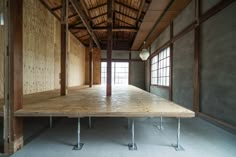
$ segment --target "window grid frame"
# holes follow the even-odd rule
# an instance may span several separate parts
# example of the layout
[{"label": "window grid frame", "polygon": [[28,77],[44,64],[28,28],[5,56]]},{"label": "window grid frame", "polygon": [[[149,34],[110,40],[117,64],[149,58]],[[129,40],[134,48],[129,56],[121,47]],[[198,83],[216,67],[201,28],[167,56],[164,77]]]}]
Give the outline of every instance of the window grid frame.
[{"label": "window grid frame", "polygon": [[[170,61],[171,63],[170,47],[169,46],[165,48],[160,51],[159,53],[152,57],[150,63],[151,61],[150,73],[151,71],[150,76],[151,76],[150,79],[150,85],[152,86],[156,86],[165,88],[169,88],[170,86],[170,82],[171,76],[170,71],[171,73],[171,65]],[[166,61],[166,65],[165,65],[160,68],[159,67],[160,62],[164,60],[168,60],[166,59],[170,60],[167,62],[169,63],[168,66]],[[166,75],[159,76],[160,69],[161,70],[162,70],[165,69],[166,73],[165,73]],[[159,80],[164,78],[165,81],[163,82],[167,81],[166,82],[164,86],[163,83],[159,83]],[[153,65],[157,62],[157,69],[155,70],[152,69]],[[161,59],[159,59],[161,53],[165,53],[165,57],[164,57]],[[157,57],[157,61],[156,62],[152,63],[152,60],[155,58],[153,57]],[[154,72],[158,73],[155,75],[158,77],[153,77],[152,74]],[[157,79],[154,85],[152,79],[155,78]],[[169,51],[168,53],[166,52]]]}]

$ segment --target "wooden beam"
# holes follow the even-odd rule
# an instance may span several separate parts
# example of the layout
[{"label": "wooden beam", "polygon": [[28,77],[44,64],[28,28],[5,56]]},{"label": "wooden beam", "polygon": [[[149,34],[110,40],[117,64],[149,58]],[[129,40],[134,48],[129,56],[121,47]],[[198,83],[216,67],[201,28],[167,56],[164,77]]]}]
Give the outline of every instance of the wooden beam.
[{"label": "wooden beam", "polygon": [[[137,19],[137,18],[127,15],[129,14],[124,14],[124,13],[117,11],[113,11],[116,13],[124,16],[136,21]],[[137,21],[141,22],[143,21],[139,20]]]},{"label": "wooden beam", "polygon": [[219,12],[231,4],[236,1],[236,0],[222,0],[214,6],[201,16],[199,20],[200,20],[200,23],[206,22],[205,21]]},{"label": "wooden beam", "polygon": [[60,18],[56,13],[52,11],[50,7],[46,4],[44,0],[40,0],[40,1],[44,7],[48,9],[59,21],[60,19]]},{"label": "wooden beam", "polygon": [[118,1],[115,1],[115,3],[128,9],[138,13],[139,11],[139,9],[134,8],[130,7],[130,6]]},{"label": "wooden beam", "polygon": [[112,94],[112,80],[111,82],[112,78],[111,72],[112,68],[111,66],[112,54],[112,44],[113,46],[112,39],[113,37],[112,36],[113,20],[113,2],[112,0],[108,0],[107,7],[108,15],[107,20],[108,24],[107,31],[108,35],[107,44],[107,83],[106,87],[107,85],[106,94],[107,96],[111,96]]},{"label": "wooden beam", "polygon": [[104,16],[108,14],[106,13],[102,13],[104,14],[100,14],[91,18],[91,20],[93,20],[102,16]]},{"label": "wooden beam", "polygon": [[8,125],[7,126],[6,139],[4,139],[5,145],[5,153],[9,154],[13,153],[23,147],[23,122],[22,118],[17,118],[14,116],[14,112],[22,108],[23,102],[23,0],[8,0],[8,14],[9,12],[8,21],[10,23],[6,24],[9,26],[8,33],[9,61],[9,70],[8,68],[9,76],[8,89],[9,98],[7,102],[9,105],[6,106],[6,116]]},{"label": "wooden beam", "polygon": [[[141,2],[139,10],[137,17],[136,21],[137,19],[136,23],[136,27],[138,27],[138,23],[140,22],[140,18],[144,5],[146,0],[141,0]],[[142,22],[142,21],[141,20],[141,22]]]},{"label": "wooden beam", "polygon": [[89,47],[89,87],[92,87],[93,83],[93,41],[91,37]]},{"label": "wooden beam", "polygon": [[68,74],[67,68],[68,48],[68,0],[61,0],[62,2],[62,8],[61,25],[61,74],[60,79],[61,91],[60,89],[61,96],[63,96],[67,95],[68,91],[67,87],[68,85],[68,78],[67,80]]},{"label": "wooden beam", "polygon": [[119,21],[125,24],[129,25],[133,27],[136,27],[134,25],[126,22],[118,18],[115,18],[115,20]]},{"label": "wooden beam", "polygon": [[72,18],[78,15],[77,14],[76,12],[75,14],[73,14],[69,16],[68,17],[68,18]]},{"label": "wooden beam", "polygon": [[[139,30],[135,27],[115,27],[117,28],[113,28],[112,31],[115,32],[136,32]],[[107,31],[107,27],[93,27],[92,30],[95,31]],[[87,29],[84,27],[73,27],[75,28],[71,28],[69,29],[73,30],[71,29],[76,30],[74,29],[78,30],[82,31]]]},{"label": "wooden beam", "polygon": [[85,26],[87,29],[87,30],[93,39],[99,49],[101,47],[99,41],[93,31],[88,20],[88,16],[87,18],[85,14],[83,11],[82,5],[76,0],[70,0],[71,3],[77,13]]},{"label": "wooden beam", "polygon": [[196,26],[194,30],[194,91],[193,100],[194,98],[193,105],[193,109],[197,114],[199,111],[199,98],[200,93],[199,88],[200,84],[199,71],[199,66],[200,44],[200,28],[199,24],[200,12],[200,0],[195,0],[195,14]]},{"label": "wooden beam", "polygon": [[89,8],[88,11],[92,11],[104,6],[108,4],[106,3],[104,3],[102,4],[95,6],[97,7]]}]

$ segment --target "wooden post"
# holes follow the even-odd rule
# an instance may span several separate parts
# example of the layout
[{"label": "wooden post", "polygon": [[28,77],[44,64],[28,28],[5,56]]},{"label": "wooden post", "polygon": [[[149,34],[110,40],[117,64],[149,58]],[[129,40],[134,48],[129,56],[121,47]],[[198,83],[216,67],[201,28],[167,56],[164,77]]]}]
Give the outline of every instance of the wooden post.
[{"label": "wooden post", "polygon": [[200,29],[199,24],[200,10],[199,5],[200,7],[200,0],[195,0],[195,15],[196,25],[194,31],[194,96],[193,109],[197,114],[199,111],[199,83],[200,85],[199,78],[199,54],[200,48],[199,50],[200,36]]},{"label": "wooden post", "polygon": [[129,86],[131,83],[131,66],[132,62],[131,64],[132,57],[132,53],[130,49],[129,56],[129,68],[128,81]]},{"label": "wooden post", "polygon": [[[169,77],[170,75],[169,79],[170,77],[169,82],[169,100],[172,101],[173,99],[173,42],[171,42],[170,45],[170,66]],[[170,27],[170,42],[173,38],[173,22],[171,22]]]},{"label": "wooden post", "polygon": [[23,147],[23,123],[22,118],[14,118],[14,112],[22,108],[23,102],[23,16],[23,0],[8,0],[8,23],[6,24],[8,27],[8,37],[9,37],[7,42],[8,46],[7,51],[9,52],[9,56],[7,56],[7,61],[9,64],[9,68],[7,69],[8,73],[8,84],[4,84],[8,87],[5,89],[8,89],[6,94],[7,98],[6,98],[4,114],[5,121],[4,122],[8,124],[5,125],[4,132],[5,130],[4,143],[5,147],[4,150],[7,155],[13,153],[22,147]]},{"label": "wooden post", "polygon": [[92,87],[93,83],[93,40],[91,37],[90,41],[89,50],[89,78],[90,84],[89,82],[89,87]]},{"label": "wooden post", "polygon": [[68,46],[68,0],[62,0],[62,8],[61,25],[61,74],[60,78],[61,90],[61,96],[63,96],[67,95],[68,90],[67,89],[68,83],[67,76],[68,78],[67,71],[67,64]]},{"label": "wooden post", "polygon": [[113,21],[112,23],[113,17],[113,0],[108,0],[107,5],[108,15],[107,24],[108,22],[107,26],[108,24],[107,31],[108,35],[107,44],[107,89],[106,93],[107,91],[107,96],[111,96],[112,92],[112,86],[111,81],[112,77],[111,72],[111,68],[112,52],[112,35]]}]

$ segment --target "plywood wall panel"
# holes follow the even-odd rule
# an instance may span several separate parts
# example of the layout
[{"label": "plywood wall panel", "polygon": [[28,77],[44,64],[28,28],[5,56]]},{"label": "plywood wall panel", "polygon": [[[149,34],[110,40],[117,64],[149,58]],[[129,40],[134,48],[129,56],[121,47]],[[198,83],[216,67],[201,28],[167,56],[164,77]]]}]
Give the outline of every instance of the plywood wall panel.
[{"label": "plywood wall panel", "polygon": [[98,48],[94,48],[93,51],[93,84],[100,84],[101,82],[101,75],[100,77],[101,71],[101,50]]},{"label": "plywood wall panel", "polygon": [[61,50],[60,52],[61,48],[61,36],[60,38],[61,32],[61,26],[60,21],[59,21],[56,19],[54,19],[54,87],[55,89],[59,89],[60,87],[60,56]]},{"label": "plywood wall panel", "polygon": [[[93,51],[93,84],[100,84],[101,82],[101,50],[98,48],[94,48]],[[86,48],[86,69],[85,67],[86,71],[86,79],[85,83],[88,84],[89,84],[89,48]]]},{"label": "plywood wall panel", "polygon": [[24,0],[23,3],[23,76],[24,94],[26,94],[45,91],[54,89],[54,18],[52,14],[48,11],[46,9],[39,1],[31,0]]},{"label": "plywood wall panel", "polygon": [[68,80],[69,86],[73,86],[84,85],[85,83],[85,55],[86,51],[84,46],[70,33],[69,34],[69,55],[68,60],[69,58],[68,71],[69,69],[68,76]]}]

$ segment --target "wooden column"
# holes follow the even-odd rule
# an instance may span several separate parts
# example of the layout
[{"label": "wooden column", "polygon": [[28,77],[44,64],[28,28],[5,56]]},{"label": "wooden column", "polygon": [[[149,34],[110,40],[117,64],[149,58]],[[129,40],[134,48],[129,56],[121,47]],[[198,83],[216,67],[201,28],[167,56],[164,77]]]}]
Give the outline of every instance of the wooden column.
[{"label": "wooden column", "polygon": [[108,0],[107,5],[108,15],[107,24],[108,22],[107,26],[108,24],[107,31],[108,35],[107,42],[107,89],[106,93],[107,91],[107,96],[111,96],[112,92],[112,86],[111,81],[112,83],[111,78],[112,80],[111,70],[112,66],[111,68],[112,52],[112,35],[113,21],[112,23],[113,17],[113,0]]},{"label": "wooden column", "polygon": [[[173,42],[171,42],[170,45],[170,66],[169,77],[170,75],[169,84],[169,100],[172,101],[173,99]],[[170,40],[174,39],[173,38],[173,20],[170,25]]]},{"label": "wooden column", "polygon": [[200,11],[199,5],[200,7],[200,0],[195,0],[195,15],[196,25],[194,31],[194,96],[193,109],[197,114],[199,111],[199,83],[200,85],[199,78],[199,53],[200,49],[199,45],[200,41],[200,27],[199,23]]},{"label": "wooden column", "polygon": [[130,49],[129,56],[129,68],[128,81],[129,86],[131,83],[131,76],[130,78],[131,74],[131,66],[132,62],[131,64],[132,54],[130,53],[132,53]]},{"label": "wooden column", "polygon": [[8,0],[8,25],[8,46],[9,55],[7,61],[9,63],[9,67],[7,70],[9,75],[6,76],[8,80],[8,84],[4,84],[9,87],[6,95],[7,96],[6,101],[5,108],[4,112],[5,114],[4,118],[6,118],[7,125],[5,125],[5,135],[4,139],[5,145],[5,153],[10,154],[14,152],[23,147],[23,123],[22,118],[14,118],[14,112],[22,108],[23,102],[23,16],[23,0]]},{"label": "wooden column", "polygon": [[68,0],[62,0],[62,8],[61,25],[61,73],[60,77],[61,91],[61,96],[63,96],[67,95],[68,89],[67,90],[68,83],[67,76],[68,78],[67,64],[68,46]]},{"label": "wooden column", "polygon": [[93,40],[91,37],[90,41],[89,50],[89,78],[90,84],[89,82],[89,87],[92,87],[93,83]]}]

